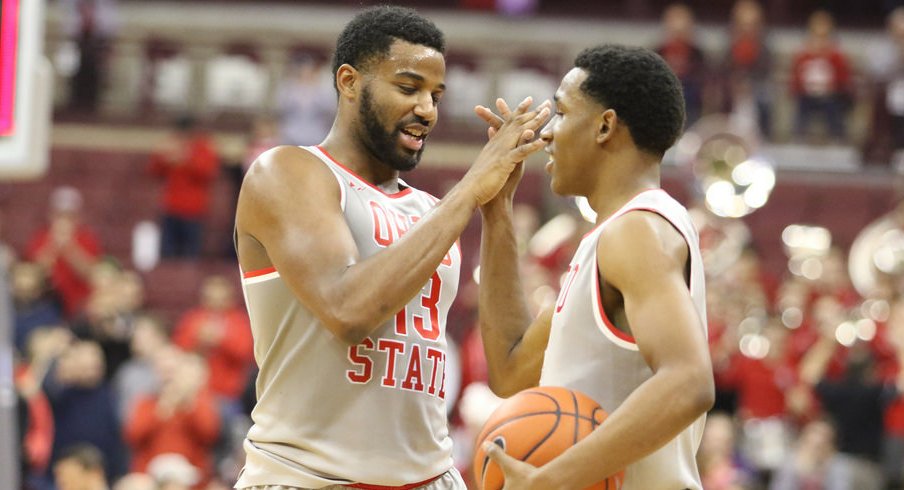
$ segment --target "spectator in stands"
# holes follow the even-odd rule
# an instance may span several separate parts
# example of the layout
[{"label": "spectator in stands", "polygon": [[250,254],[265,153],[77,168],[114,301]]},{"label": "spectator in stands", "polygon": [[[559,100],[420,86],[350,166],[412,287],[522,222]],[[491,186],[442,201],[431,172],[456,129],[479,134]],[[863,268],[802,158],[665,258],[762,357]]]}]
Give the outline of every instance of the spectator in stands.
[{"label": "spectator in stands", "polygon": [[54,441],[54,416],[48,398],[42,390],[42,383],[54,360],[66,350],[72,338],[71,333],[64,327],[42,327],[33,331],[29,337],[26,355],[23,362],[16,366],[14,379],[17,390],[27,403],[28,415],[28,424],[27,431],[23,433],[25,446],[21,456],[27,469],[23,473],[24,480],[37,488],[43,488],[41,482],[48,470]]},{"label": "spectator in stands", "polygon": [[58,305],[49,296],[49,292],[46,283],[45,270],[38,265],[28,262],[20,262],[13,265],[11,273],[11,284],[14,315],[14,340],[15,346],[19,353],[26,353],[26,343],[32,331],[43,326],[59,325],[62,320]]},{"label": "spectator in stands", "polygon": [[[844,486],[837,472],[843,469],[839,464],[835,442],[835,431],[833,425],[828,420],[816,419],[804,426],[797,441],[793,455],[786,459],[769,486],[769,490],[831,489],[836,488],[848,488],[852,489],[861,487]],[[843,486],[833,486],[833,481]]]},{"label": "spectator in stands", "polygon": [[117,28],[117,0],[63,0],[63,27],[69,37],[74,40],[78,49],[78,58],[77,67],[70,81],[70,91],[69,96],[70,106],[78,110],[93,112],[97,109],[103,85],[110,39],[115,36]]},{"label": "spectator in stands", "polygon": [[89,444],[79,443],[68,447],[64,450],[54,464],[53,471],[58,490],[105,490],[109,489],[105,468],[105,461],[104,454],[96,447]]},{"label": "spectator in stands", "polygon": [[705,57],[703,51],[696,43],[694,37],[694,13],[687,5],[680,3],[674,3],[667,7],[663,13],[662,20],[665,37],[662,44],[656,48],[656,52],[662,56],[681,82],[685,99],[686,115],[686,127],[692,124],[702,115],[704,98],[704,91],[707,74]]},{"label": "spectator in stands", "polygon": [[61,301],[64,314],[70,319],[80,312],[90,292],[88,278],[92,267],[101,253],[101,245],[93,232],[81,222],[82,195],[79,191],[71,187],[59,187],[50,194],[49,224],[33,236],[27,248],[26,258],[44,267],[49,277],[51,285]]},{"label": "spectator in stands", "polygon": [[121,478],[113,485],[112,490],[160,490],[155,479],[147,474],[134,472],[126,475]]},{"label": "spectator in stands", "polygon": [[870,128],[863,146],[864,160],[868,163],[887,164],[891,158],[894,151],[904,148],[904,5],[891,11],[887,18],[887,37],[879,44],[871,47],[867,54],[868,70],[870,90],[872,94],[872,116],[870,122]]},{"label": "spectator in stands", "polygon": [[884,418],[884,425],[885,433],[882,454],[882,462],[883,472],[888,488],[904,488],[904,469],[901,464],[904,459],[904,300],[898,299],[891,304],[889,316],[887,323],[887,335],[889,342],[894,348],[896,359],[896,374],[889,382]]},{"label": "spectator in stands", "polygon": [[186,313],[178,322],[173,333],[173,342],[187,351],[196,353],[206,360],[210,372],[216,374],[210,378],[210,390],[225,403],[230,414],[239,412],[237,403],[242,393],[247,374],[252,362],[252,340],[248,317],[244,309],[235,303],[235,287],[223,276],[212,276],[204,280],[201,289],[200,305]]},{"label": "spectator in stands", "polygon": [[721,412],[712,412],[708,415],[701,443],[697,456],[703,487],[707,490],[741,490],[747,488],[751,480],[749,473],[736,449],[735,423],[731,415]]},{"label": "spectator in stands", "polygon": [[723,66],[724,84],[724,104],[727,112],[732,112],[745,120],[749,120],[748,124],[759,131],[766,138],[771,137],[772,90],[772,56],[764,26],[763,9],[756,0],[738,0],[733,7],[729,49]]},{"label": "spectator in stands", "polygon": [[281,139],[283,144],[304,146],[317,144],[326,136],[332,125],[336,109],[336,97],[328,77],[324,77],[323,63],[310,55],[301,55],[294,58],[290,63],[287,74],[278,87],[277,100],[281,130]]},{"label": "spectator in stands", "polygon": [[858,342],[846,351],[844,370],[839,378],[828,375],[829,364],[840,345],[835,338],[836,328],[840,322],[822,322],[819,326],[821,335],[817,342],[805,355],[800,366],[800,380],[813,388],[823,409],[831,418],[837,431],[838,467],[832,476],[834,483],[844,488],[863,490],[881,490],[884,482],[879,463],[883,436],[883,404],[886,389],[878,378],[872,353],[866,343]]},{"label": "spectator in stands", "polygon": [[131,355],[130,344],[133,331],[133,321],[143,300],[143,286],[133,273],[122,271],[118,264],[109,259],[98,263],[92,272],[92,291],[86,304],[85,313],[73,322],[72,330],[79,338],[97,342],[103,350],[106,368],[106,379],[111,380],[120,367]]},{"label": "spectator in stands", "polygon": [[220,163],[212,138],[199,128],[197,121],[192,116],[183,116],[175,123],[175,129],[159,149],[151,155],[150,173],[164,180],[162,200],[163,214],[162,221],[161,256],[165,258],[180,257],[196,258],[201,254],[203,234],[203,220],[207,216],[212,187],[220,169]]},{"label": "spectator in stands", "polygon": [[213,396],[206,387],[208,372],[204,360],[193,354],[184,353],[176,349],[165,349],[154,358],[162,384],[158,393],[138,400],[124,427],[126,439],[133,451],[132,471],[148,472],[150,462],[158,455],[169,453],[181,454],[194,466],[201,469],[205,480],[212,474],[211,452],[220,432],[221,424],[217,406]]},{"label": "spectator in stands", "polygon": [[132,357],[123,364],[113,378],[113,386],[117,396],[118,410],[121,420],[127,420],[134,407],[136,401],[143,396],[148,396],[159,391],[160,385],[160,379],[154,364],[154,356],[158,353],[175,347],[170,343],[168,331],[160,318],[150,315],[140,315],[135,319],[133,333],[130,343]]},{"label": "spectator in stands", "polygon": [[[253,121],[250,135],[248,140],[245,154],[241,164],[242,174],[246,173],[252,164],[261,153],[280,144],[280,130],[279,123],[275,118],[268,116],[259,116]],[[240,187],[241,182],[239,182],[236,189]]]},{"label": "spectator in stands", "polygon": [[780,465],[789,452],[792,427],[786,415],[786,402],[785,395],[797,382],[795,369],[787,357],[787,346],[788,330],[776,319],[770,319],[760,335],[766,347],[762,350],[736,351],[730,362],[731,366],[727,373],[722,373],[723,382],[735,388],[738,398],[738,417],[745,427],[741,442],[746,459],[757,471],[760,482],[768,482],[772,474]]},{"label": "spectator in stands", "polygon": [[791,91],[797,102],[797,114],[795,124],[795,132],[798,137],[809,136],[813,121],[824,121],[828,128],[829,135],[837,141],[842,140],[846,137],[846,113],[851,104],[853,93],[850,64],[847,57],[838,47],[835,39],[834,20],[829,12],[817,9],[808,19],[808,33],[803,49],[796,54],[791,66]]},{"label": "spectator in stands", "polygon": [[56,430],[53,453],[55,462],[66,448],[75,443],[91,443],[103,453],[106,464],[107,477],[112,480],[125,473],[126,463],[118,418],[116,412],[112,391],[104,380],[105,369],[103,353],[96,342],[86,341],[76,341],[63,352],[55,362],[42,385],[52,405]]},{"label": "spectator in stands", "polygon": [[[164,453],[153,458],[148,465],[148,472],[154,479],[159,487],[159,490],[189,490],[201,480],[201,472],[184,457],[180,454],[174,453]],[[206,489],[210,490],[209,485]]]}]

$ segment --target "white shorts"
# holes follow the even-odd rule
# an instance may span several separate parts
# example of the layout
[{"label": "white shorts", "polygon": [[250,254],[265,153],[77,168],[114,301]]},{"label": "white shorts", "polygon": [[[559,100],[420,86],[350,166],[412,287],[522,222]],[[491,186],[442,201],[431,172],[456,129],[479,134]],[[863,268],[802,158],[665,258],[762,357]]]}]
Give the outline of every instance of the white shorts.
[{"label": "white shorts", "polygon": [[[411,490],[466,490],[467,488],[457,469],[452,468],[441,476],[427,484],[417,487]],[[359,490],[355,488],[343,485],[332,485],[315,489],[308,489],[278,485],[252,486],[243,490]]]}]

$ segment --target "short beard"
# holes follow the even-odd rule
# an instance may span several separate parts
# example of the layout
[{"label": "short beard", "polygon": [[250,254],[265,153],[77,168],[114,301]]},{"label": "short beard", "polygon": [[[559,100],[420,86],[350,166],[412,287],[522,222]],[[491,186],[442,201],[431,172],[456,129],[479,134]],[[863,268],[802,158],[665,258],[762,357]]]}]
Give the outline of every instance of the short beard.
[{"label": "short beard", "polygon": [[402,126],[396,127],[393,132],[389,133],[381,126],[378,114],[373,105],[372,96],[368,86],[364,86],[359,111],[363,125],[364,133],[361,138],[362,143],[375,159],[398,171],[410,171],[416,167],[422,155],[423,148],[413,154],[400,149],[398,145],[398,140]]}]

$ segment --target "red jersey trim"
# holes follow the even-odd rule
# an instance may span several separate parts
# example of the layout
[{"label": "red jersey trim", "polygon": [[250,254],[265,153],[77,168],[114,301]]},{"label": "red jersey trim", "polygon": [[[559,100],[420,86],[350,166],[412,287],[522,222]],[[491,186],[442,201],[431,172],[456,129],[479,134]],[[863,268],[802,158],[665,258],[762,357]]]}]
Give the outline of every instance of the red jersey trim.
[{"label": "red jersey trim", "polygon": [[606,327],[613,335],[622,340],[636,345],[636,341],[634,337],[626,333],[615,327],[608,317],[603,307],[601,297],[601,292],[599,272],[597,265],[595,274],[596,276],[594,291],[595,295],[595,304],[601,319]]},{"label": "red jersey trim", "polygon": [[277,272],[277,270],[274,266],[270,266],[270,267],[262,269],[252,271],[244,272],[243,274],[243,278],[247,279],[261,276],[272,273]]},{"label": "red jersey trim", "polygon": [[420,482],[397,486],[390,486],[374,485],[359,483],[345,485],[351,488],[366,490],[412,490],[430,483],[440,478],[442,475],[437,476]]},{"label": "red jersey trim", "polygon": [[387,193],[378,187],[367,181],[358,174],[338,161],[320,145],[314,146],[319,150],[333,162],[346,172],[364,184],[389,198],[395,199],[407,196],[413,192],[411,187],[409,187],[396,193],[392,194]]},{"label": "red jersey trim", "polygon": [[[597,264],[597,274],[594,289],[596,307],[600,317],[607,328],[615,337],[626,342],[636,345],[636,341],[634,337],[616,328],[607,315],[603,307],[601,297],[601,290],[599,272]],[[681,235],[688,247],[690,247],[690,243],[687,236],[667,217],[659,210],[647,207],[632,207],[628,208],[625,206],[605,221],[595,228],[597,228],[606,222],[619,217],[632,211],[640,211],[652,213],[658,215],[672,226]],[[662,190],[660,189],[650,189],[653,190]],[[597,256],[596,252],[593,256]]]}]

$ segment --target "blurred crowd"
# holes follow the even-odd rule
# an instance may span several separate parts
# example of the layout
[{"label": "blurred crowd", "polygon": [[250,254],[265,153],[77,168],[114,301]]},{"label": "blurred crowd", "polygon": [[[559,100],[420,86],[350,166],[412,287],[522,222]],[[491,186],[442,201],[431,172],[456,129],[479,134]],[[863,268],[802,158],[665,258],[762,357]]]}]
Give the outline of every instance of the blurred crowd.
[{"label": "blurred crowd", "polygon": [[[865,32],[838,29],[832,10],[814,9],[790,38],[779,41],[758,0],[736,0],[724,25],[725,44],[704,43],[692,7],[678,1],[663,8],[657,41],[649,46],[661,54],[683,82],[689,126],[706,114],[728,114],[769,142],[859,146],[865,162],[886,163],[904,144],[904,8],[894,1],[886,2],[885,30],[877,23],[866,41],[857,38]],[[214,112],[223,108],[241,109],[255,127],[275,124],[274,140],[290,144],[314,144],[329,129],[334,111],[327,54],[311,47],[291,47],[274,83],[273,111],[263,116],[256,113],[263,102],[259,78],[274,75],[264,71],[260,56],[253,48],[227,51],[209,60],[208,71],[215,71],[227,89],[207,94]],[[66,0],[68,19],[63,26],[71,56],[57,56],[57,68],[69,81],[67,111],[95,113],[104,100],[102,92],[126,89],[112,85],[107,69],[117,34],[116,0]],[[527,89],[553,89],[560,74],[549,63],[510,67],[519,73],[514,81],[503,75],[497,85],[502,94],[487,94],[492,84],[477,62],[458,54],[448,61],[452,103],[447,112],[454,119],[471,110],[470,94],[516,97]],[[158,49],[148,46],[148,80],[135,80],[152,93],[142,95],[170,108],[191,102],[187,58],[174,46]],[[537,1],[496,2],[497,14],[532,16]]]},{"label": "blurred crowd", "polygon": [[[168,316],[146,304],[145,290],[169,285],[145,283],[145,276],[124,257],[109,257],[101,240],[81,219],[83,195],[72,187],[57,188],[50,197],[47,221],[19,251],[0,243],[0,275],[7,278],[13,306],[16,386],[20,398],[21,470],[28,490],[159,490],[231,488],[244,458],[241,446],[254,402],[254,367],[250,329],[235,277],[207,276],[192,307]],[[904,306],[902,284],[891,282],[864,296],[852,286],[844,250],[828,249],[814,257],[815,270],[774,276],[760,266],[756,251],[737,242],[728,250],[707,247],[709,337],[718,393],[717,406],[710,415],[698,457],[706,490],[769,489],[904,489]],[[754,0],[737,0],[729,23],[730,41],[721,54],[705,50],[697,38],[692,8],[680,3],[663,10],[661,43],[655,47],[684,83],[689,126],[707,114],[728,114],[768,140],[788,139],[812,145],[840,143],[861,144],[866,160],[886,162],[904,145],[904,6],[889,11],[885,36],[867,53],[845,53],[830,11],[814,10],[805,27],[805,40],[790,60],[777,60],[762,6]],[[159,235],[152,234],[152,257],[142,271],[159,262],[199,260],[215,177],[227,171],[236,185],[259,153],[278,144],[315,144],[330,130],[335,101],[325,60],[303,52],[292,57],[277,92],[277,111],[250,119],[245,145],[233,154],[224,154],[193,116],[175,119],[169,135],[150,156],[146,170],[161,181]],[[449,331],[459,347],[461,394],[449,394],[457,463],[467,477],[473,437],[497,401],[488,391],[482,349],[475,325],[477,284],[463,273],[459,299],[450,316]],[[519,205],[516,216],[526,287],[536,309],[554,299],[573,248],[589,225],[572,210],[548,220],[538,205]],[[76,111],[96,111],[109,39],[115,35],[114,1],[71,0],[71,34],[78,43],[82,63],[72,72],[70,101]],[[775,134],[777,94],[789,94],[795,113],[789,137]],[[862,141],[852,139],[851,114],[858,102],[869,107],[868,128]],[[537,2],[500,2],[517,11]]]},{"label": "blurred crowd", "polygon": [[146,308],[144,278],[103,253],[102,243],[80,220],[81,196],[74,188],[59,188],[52,195],[47,226],[37,231],[26,251],[3,249],[12,306],[15,382],[20,401],[21,468],[26,488],[70,490],[108,488],[104,486],[82,486],[89,482],[123,480],[114,489],[146,489],[228,488],[236,474],[250,403],[243,398],[252,385],[252,340],[248,319],[235,287],[235,278],[214,275],[204,279],[194,305],[172,319]]}]

